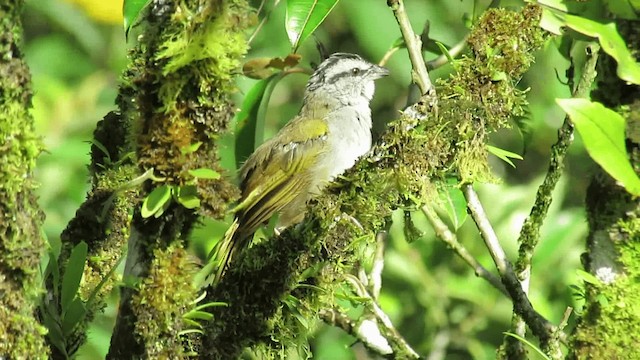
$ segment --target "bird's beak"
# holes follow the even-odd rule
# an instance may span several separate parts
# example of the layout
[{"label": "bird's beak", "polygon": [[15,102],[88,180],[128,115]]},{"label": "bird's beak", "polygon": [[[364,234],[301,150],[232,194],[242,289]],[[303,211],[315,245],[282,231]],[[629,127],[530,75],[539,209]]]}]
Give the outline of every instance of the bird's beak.
[{"label": "bird's beak", "polygon": [[375,79],[379,79],[381,78],[389,75],[389,71],[388,69],[381,66],[375,65],[373,65],[369,70],[370,75],[372,76],[375,81]]}]

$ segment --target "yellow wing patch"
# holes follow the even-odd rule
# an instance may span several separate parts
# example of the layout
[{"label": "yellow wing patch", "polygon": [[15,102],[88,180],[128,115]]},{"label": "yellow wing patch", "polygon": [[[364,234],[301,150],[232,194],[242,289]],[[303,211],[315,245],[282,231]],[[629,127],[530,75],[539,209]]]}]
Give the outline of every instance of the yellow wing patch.
[{"label": "yellow wing patch", "polygon": [[315,164],[319,155],[326,149],[327,124],[323,120],[295,118],[274,137],[258,148],[249,158],[241,170],[243,198],[241,202],[235,209],[240,222],[239,231],[247,235],[251,234],[263,223],[268,221],[273,214],[281,210],[298,196],[307,194],[312,180],[309,171]]}]

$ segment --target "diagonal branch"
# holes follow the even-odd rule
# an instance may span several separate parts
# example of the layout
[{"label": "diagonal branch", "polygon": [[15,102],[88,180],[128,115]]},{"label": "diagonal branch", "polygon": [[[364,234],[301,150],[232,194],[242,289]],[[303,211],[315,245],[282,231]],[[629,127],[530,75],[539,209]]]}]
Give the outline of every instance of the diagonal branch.
[{"label": "diagonal branch", "polygon": [[500,279],[483,267],[473,255],[458,241],[456,236],[440,218],[433,208],[428,205],[423,205],[422,211],[430,222],[439,238],[443,241],[474,270],[476,275],[488,281],[493,286],[505,295],[509,295],[505,288]]},{"label": "diagonal branch", "polygon": [[540,339],[543,349],[554,358],[561,358],[560,343],[557,337],[557,327],[535,311],[528,297],[516,275],[512,265],[501,246],[496,234],[472,185],[466,184],[462,188],[465,197],[467,201],[468,209],[477,226],[501,277],[502,281],[510,296],[514,304],[514,311],[523,318],[526,323],[531,329],[533,334]]},{"label": "diagonal branch", "polygon": [[[527,293],[531,274],[531,264],[534,250],[540,240],[540,229],[547,216],[552,199],[552,194],[562,174],[564,167],[564,159],[573,140],[574,128],[567,115],[558,131],[558,140],[551,148],[551,156],[549,166],[544,179],[537,191],[535,201],[530,213],[522,227],[518,241],[519,245],[519,254],[515,269],[518,278],[522,283],[525,291]],[[582,69],[581,75],[572,92],[573,97],[583,97],[587,96],[591,85],[595,79],[596,73],[595,69],[598,57],[599,46],[597,42],[591,42],[586,47],[587,58]],[[507,353],[510,357],[523,357],[523,351],[521,343],[512,337],[506,337]],[[512,331],[521,337],[525,336],[524,320],[515,313],[512,320]]]}]

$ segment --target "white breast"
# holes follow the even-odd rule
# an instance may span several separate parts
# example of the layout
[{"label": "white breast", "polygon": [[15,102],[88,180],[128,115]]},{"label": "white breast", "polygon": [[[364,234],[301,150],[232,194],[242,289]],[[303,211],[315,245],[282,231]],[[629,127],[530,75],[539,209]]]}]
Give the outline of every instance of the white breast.
[{"label": "white breast", "polygon": [[325,181],[329,181],[341,174],[346,170],[352,167],[359,158],[368,152],[372,145],[371,130],[371,114],[367,103],[365,106],[356,106],[344,107],[328,114],[327,119],[329,128],[327,137],[328,151],[324,155],[319,167],[319,177]]}]

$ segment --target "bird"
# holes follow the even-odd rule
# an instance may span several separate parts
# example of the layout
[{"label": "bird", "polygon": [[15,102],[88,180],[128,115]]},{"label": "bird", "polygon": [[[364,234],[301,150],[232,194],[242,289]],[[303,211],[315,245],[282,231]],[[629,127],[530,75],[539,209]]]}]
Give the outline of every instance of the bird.
[{"label": "bird", "polygon": [[274,230],[278,234],[286,228],[304,220],[306,202],[318,195],[327,184],[355,164],[358,159],[370,150],[372,143],[372,122],[370,104],[375,91],[374,81],[388,75],[387,69],[367,61],[357,54],[345,53],[334,53],[319,64],[307,82],[302,105],[297,115],[291,120],[273,137],[255,149],[241,167],[239,173],[241,196],[239,203],[234,209],[235,219],[220,241],[216,244],[209,255],[210,263],[217,267],[206,282],[213,285],[218,283],[235,255],[250,245],[255,231],[277,213],[279,217]]}]

